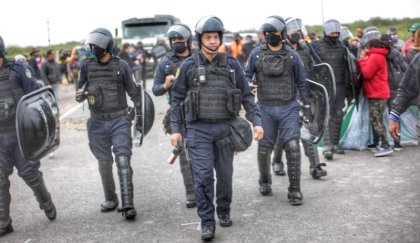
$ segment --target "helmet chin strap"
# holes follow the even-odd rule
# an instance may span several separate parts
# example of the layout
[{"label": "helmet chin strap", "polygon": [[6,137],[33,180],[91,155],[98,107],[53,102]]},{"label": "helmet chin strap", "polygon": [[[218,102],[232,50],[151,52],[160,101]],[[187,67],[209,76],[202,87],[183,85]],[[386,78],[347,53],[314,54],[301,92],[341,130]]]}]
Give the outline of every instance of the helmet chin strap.
[{"label": "helmet chin strap", "polygon": [[217,52],[218,48],[214,49],[210,49],[210,48],[203,44],[201,44],[201,45],[211,52]]}]

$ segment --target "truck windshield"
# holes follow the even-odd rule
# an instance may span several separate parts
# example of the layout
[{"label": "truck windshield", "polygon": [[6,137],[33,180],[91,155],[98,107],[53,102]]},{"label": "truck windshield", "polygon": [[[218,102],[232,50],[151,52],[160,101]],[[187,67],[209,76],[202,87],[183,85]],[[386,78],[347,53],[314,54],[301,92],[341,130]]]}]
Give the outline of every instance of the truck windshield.
[{"label": "truck windshield", "polygon": [[168,23],[156,23],[152,24],[148,23],[147,25],[148,26],[139,24],[135,25],[126,25],[123,30],[123,38],[126,39],[141,39],[151,37],[162,36],[166,35],[166,33],[168,29],[169,28]]}]

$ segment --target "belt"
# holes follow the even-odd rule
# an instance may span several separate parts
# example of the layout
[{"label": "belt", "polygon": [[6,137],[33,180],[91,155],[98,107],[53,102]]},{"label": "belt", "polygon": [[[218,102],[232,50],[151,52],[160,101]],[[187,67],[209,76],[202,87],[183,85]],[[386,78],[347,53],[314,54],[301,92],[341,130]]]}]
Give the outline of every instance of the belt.
[{"label": "belt", "polygon": [[271,106],[277,106],[286,105],[290,103],[296,99],[291,99],[286,101],[282,100],[264,100],[258,99],[258,103],[260,103],[264,105]]},{"label": "belt", "polygon": [[91,117],[100,120],[110,120],[126,115],[126,109],[118,111],[106,113],[96,113],[91,111]]}]

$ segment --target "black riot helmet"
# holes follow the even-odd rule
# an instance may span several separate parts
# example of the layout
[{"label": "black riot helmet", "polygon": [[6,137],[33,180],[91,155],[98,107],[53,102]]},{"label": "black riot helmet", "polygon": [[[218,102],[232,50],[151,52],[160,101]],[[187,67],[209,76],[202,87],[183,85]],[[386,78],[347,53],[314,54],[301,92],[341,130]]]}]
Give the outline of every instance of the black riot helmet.
[{"label": "black riot helmet", "polygon": [[175,24],[169,28],[167,34],[171,48],[173,48],[172,45],[171,39],[178,38],[183,38],[187,39],[188,46],[192,45],[191,44],[191,38],[192,34],[190,29],[187,25],[183,24]]},{"label": "black riot helmet", "polygon": [[94,30],[88,35],[88,37],[86,43],[90,45],[96,45],[101,48],[106,50],[109,54],[112,50],[113,46],[113,38],[111,33],[108,29],[104,28],[98,28]]},{"label": "black riot helmet", "polygon": [[218,17],[210,15],[211,16],[206,16],[200,19],[197,23],[195,27],[196,40],[197,40],[200,49],[201,47],[201,37],[203,33],[208,32],[216,32],[219,34],[220,44],[222,44],[223,38],[224,27],[223,23]]},{"label": "black riot helmet", "polygon": [[4,42],[1,36],[0,37],[0,56],[4,57],[7,53],[6,50]]},{"label": "black riot helmet", "polygon": [[265,36],[265,32],[274,32],[279,31],[283,40],[286,40],[287,36],[287,31],[286,24],[283,18],[279,16],[275,15],[274,15],[265,19],[263,25],[261,26],[261,30],[264,34]]},{"label": "black riot helmet", "polygon": [[334,19],[330,19],[325,22],[323,27],[324,35],[328,36],[332,34],[330,33],[336,32],[341,33],[341,24],[336,20]]}]

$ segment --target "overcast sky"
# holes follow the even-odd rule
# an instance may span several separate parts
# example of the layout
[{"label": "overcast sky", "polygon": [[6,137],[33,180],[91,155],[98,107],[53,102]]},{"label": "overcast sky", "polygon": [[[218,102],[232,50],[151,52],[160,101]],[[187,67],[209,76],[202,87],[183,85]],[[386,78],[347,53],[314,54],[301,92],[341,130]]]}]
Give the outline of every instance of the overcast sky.
[{"label": "overcast sky", "polygon": [[193,30],[197,21],[202,17],[208,15],[215,15],[223,20],[226,30],[234,31],[254,28],[258,29],[265,18],[271,15],[279,15],[283,17],[300,17],[306,25],[322,24],[322,22],[332,18],[336,19],[342,23],[348,23],[357,20],[367,20],[372,17],[394,18],[415,17],[420,17],[420,0],[397,0],[393,1],[373,0],[258,0],[251,4],[252,0],[242,1],[214,0],[210,1],[176,0],[118,0],[114,1],[106,0],[2,0],[0,18],[0,34],[3,38],[7,46],[12,45],[26,46],[31,45],[48,45],[48,25],[51,45],[71,41],[79,41],[86,38],[93,29],[100,27],[108,28],[113,34],[115,28],[120,28],[122,20],[134,17],[151,17],[156,14],[170,14],[179,18]]}]

